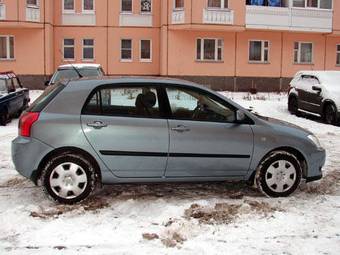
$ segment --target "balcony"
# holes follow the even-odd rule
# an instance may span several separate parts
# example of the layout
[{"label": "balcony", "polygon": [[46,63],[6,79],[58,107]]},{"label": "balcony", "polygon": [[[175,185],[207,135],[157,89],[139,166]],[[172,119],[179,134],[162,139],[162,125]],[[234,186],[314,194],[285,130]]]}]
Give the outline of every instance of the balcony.
[{"label": "balcony", "polygon": [[248,5],[246,8],[246,28],[260,29],[277,30],[299,31],[306,32],[332,32],[333,13],[331,9],[306,8],[288,7],[280,7],[258,6],[252,6]]},{"label": "balcony", "polygon": [[173,10],[172,15],[172,24],[184,24],[185,22],[185,11],[183,10]]},{"label": "balcony", "polygon": [[62,14],[62,23],[63,25],[88,26],[92,26],[96,25],[96,15],[94,12],[84,13],[67,12]]},{"label": "balcony", "polygon": [[151,14],[139,14],[125,13],[121,13],[120,16],[120,26],[133,27],[152,27],[152,23],[153,17]]},{"label": "balcony", "polygon": [[33,22],[40,22],[40,9],[39,7],[35,7],[27,6],[26,9],[26,21]]},{"label": "balcony", "polygon": [[6,6],[5,5],[0,3],[0,20],[5,20],[6,18]]},{"label": "balcony", "polygon": [[232,25],[234,22],[234,11],[229,9],[209,9],[209,8],[203,10],[203,23],[206,24],[213,24]]}]

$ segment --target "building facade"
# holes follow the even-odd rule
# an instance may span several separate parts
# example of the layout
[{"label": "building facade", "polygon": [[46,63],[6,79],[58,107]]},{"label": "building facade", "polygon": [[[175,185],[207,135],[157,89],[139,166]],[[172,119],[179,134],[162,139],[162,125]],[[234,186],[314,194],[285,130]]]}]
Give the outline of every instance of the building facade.
[{"label": "building facade", "polygon": [[84,62],[101,64],[107,75],[149,75],[179,77],[195,81],[219,90],[247,91],[251,88],[264,91],[276,91],[285,89],[291,77],[299,70],[340,70],[340,0],[145,0],[0,0],[0,71],[14,70],[27,86],[33,88],[43,87],[44,83],[60,64]]}]

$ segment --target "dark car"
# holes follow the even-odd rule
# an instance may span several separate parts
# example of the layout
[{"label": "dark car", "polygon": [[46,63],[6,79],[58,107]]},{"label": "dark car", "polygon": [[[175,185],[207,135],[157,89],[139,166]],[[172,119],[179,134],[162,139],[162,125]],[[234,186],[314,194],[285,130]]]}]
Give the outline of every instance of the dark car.
[{"label": "dark car", "polygon": [[30,100],[29,97],[29,90],[23,87],[19,79],[14,72],[2,72],[0,75],[0,125],[5,125],[10,121],[12,117],[19,117],[23,111],[27,108]]}]

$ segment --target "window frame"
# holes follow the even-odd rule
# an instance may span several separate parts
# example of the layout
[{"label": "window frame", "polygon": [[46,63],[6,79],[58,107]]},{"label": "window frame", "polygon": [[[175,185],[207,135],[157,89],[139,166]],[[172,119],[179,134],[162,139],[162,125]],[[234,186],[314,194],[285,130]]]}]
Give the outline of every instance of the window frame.
[{"label": "window frame", "polygon": [[40,0],[36,0],[36,4],[29,4],[27,1],[29,0],[26,0],[26,7],[28,8],[32,8],[39,9],[40,7]]},{"label": "window frame", "polygon": [[333,5],[334,7],[333,1],[335,0],[331,0],[331,7],[330,9],[322,8],[321,7],[321,1],[323,0],[316,0],[318,1],[317,6],[318,7],[311,7],[307,6],[308,4],[308,0],[304,0],[304,7],[294,6],[294,0],[292,0],[291,4],[293,5],[290,5],[294,8],[301,8],[316,9],[329,10],[333,10]]},{"label": "window frame", "polygon": [[[296,65],[300,65],[298,64],[305,65],[313,65],[314,63],[314,44],[313,42],[299,41],[294,41],[293,44],[293,63]],[[311,62],[301,62],[301,45],[303,44],[310,44],[312,45]],[[297,61],[295,61],[295,53],[297,50]],[[295,49],[295,43],[298,43],[298,49]]]},{"label": "window frame", "polygon": [[[195,56],[196,54],[195,60],[198,62],[209,62],[216,63],[223,62],[224,60],[224,39],[222,38],[205,38],[199,37],[201,38],[196,38],[196,45]],[[215,40],[215,50],[214,55],[215,53],[215,58],[213,59],[205,59],[204,56],[204,44],[205,40]],[[198,40],[201,40],[200,47],[201,45],[200,52],[200,60],[197,55],[198,45]],[[219,47],[221,50],[221,59],[218,59],[218,51]],[[219,46],[219,41],[221,41],[221,46]]]},{"label": "window frame", "polygon": [[[6,42],[6,58],[1,58],[0,56],[0,61],[11,61],[15,60],[15,36],[13,35],[0,35],[0,38],[5,38]],[[10,38],[13,38],[13,57],[11,57],[11,53]]]},{"label": "window frame", "polygon": [[[133,62],[133,39],[129,38],[121,38],[120,41],[120,62]],[[131,57],[130,59],[126,59],[122,58],[122,54],[123,50],[122,46],[123,46],[122,44],[123,40],[130,40],[131,42],[131,49],[130,47],[131,53]],[[128,48],[123,48],[126,49]]]},{"label": "window frame", "polygon": [[[62,42],[63,46],[63,60],[70,61],[75,61],[76,56],[75,47],[75,39],[73,38],[63,38]],[[65,58],[65,47],[68,48],[73,48],[73,58]],[[73,40],[73,46],[69,45],[65,45],[65,40]]]},{"label": "window frame", "polygon": [[152,14],[153,10],[153,0],[150,0],[151,6],[151,10],[149,11],[142,11],[142,1],[144,0],[140,0],[140,14],[144,15],[148,15]]},{"label": "window frame", "polygon": [[[152,39],[141,39],[139,42],[139,56],[140,62],[144,62],[148,63],[152,62],[152,44],[153,46],[152,41]],[[150,58],[147,59],[143,58],[142,57],[142,41],[149,41],[150,43]]]},{"label": "window frame", "polygon": [[[248,41],[248,62],[251,63],[268,64],[270,63],[269,58],[270,60],[270,47],[271,45],[269,40],[262,40],[252,39]],[[261,42],[261,60],[251,60],[250,57],[250,46],[252,42]],[[267,49],[267,60],[265,60],[265,52]],[[268,46],[266,47],[265,48],[265,43],[268,43]]]},{"label": "window frame", "polygon": [[[336,44],[336,66],[340,66],[340,44]],[[338,61],[339,59],[339,63]]]},{"label": "window frame", "polygon": [[[229,0],[219,0],[220,2],[220,7],[209,7],[209,0],[207,0],[206,5],[207,3],[207,9],[210,10],[228,10],[229,8]],[[225,7],[225,2],[227,2],[227,7]]]},{"label": "window frame", "polygon": [[[82,41],[82,60],[88,62],[93,62],[95,59],[95,39],[91,38],[83,38]],[[84,53],[84,49],[86,48],[92,48],[93,50],[93,57],[91,58],[85,58]],[[93,42],[92,46],[86,45],[84,43],[85,40],[92,40]]]},{"label": "window frame", "polygon": [[97,1],[93,0],[92,0],[93,2],[93,10],[86,10],[84,9],[85,5],[85,1],[87,0],[82,0],[82,13],[88,14],[92,14],[95,13],[96,6],[95,3]]},{"label": "window frame", "polygon": [[177,11],[176,10],[178,11],[183,10],[184,10],[185,5],[185,1],[183,0],[182,0],[183,2],[183,6],[181,7],[177,7],[176,4],[176,0],[173,0],[173,10]]},{"label": "window frame", "polygon": [[65,13],[75,13],[75,0],[71,0],[73,1],[73,9],[65,9],[65,1],[67,0],[62,0],[62,12]]},{"label": "window frame", "polygon": [[134,5],[133,0],[128,0],[131,1],[131,10],[129,11],[124,11],[123,8],[123,1],[125,0],[120,0],[120,12],[124,14],[133,14],[133,8],[134,10],[133,5]]}]

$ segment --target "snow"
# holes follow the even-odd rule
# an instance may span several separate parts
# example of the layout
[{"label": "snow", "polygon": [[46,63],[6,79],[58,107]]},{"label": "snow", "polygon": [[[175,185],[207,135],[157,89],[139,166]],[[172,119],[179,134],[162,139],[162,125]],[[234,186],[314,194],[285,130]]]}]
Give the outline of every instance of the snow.
[{"label": "snow", "polygon": [[[85,203],[71,207],[56,204],[45,197],[41,189],[17,174],[11,161],[10,141],[17,135],[17,120],[13,120],[7,127],[0,127],[0,254],[163,254],[340,254],[340,248],[340,127],[323,124],[316,119],[291,116],[287,110],[287,94],[260,94],[253,96],[243,93],[222,93],[247,108],[251,106],[260,114],[281,119],[303,127],[315,133],[327,151],[327,158],[324,170],[326,177],[318,182],[303,185],[292,197],[275,199],[265,198],[255,190],[239,183],[167,184],[137,185],[121,185],[107,186],[97,191],[96,196]],[[143,240],[143,233],[156,234],[159,238],[152,240]],[[41,92],[31,90],[31,98],[36,98]],[[191,208],[200,212],[195,215],[191,212]]]}]

